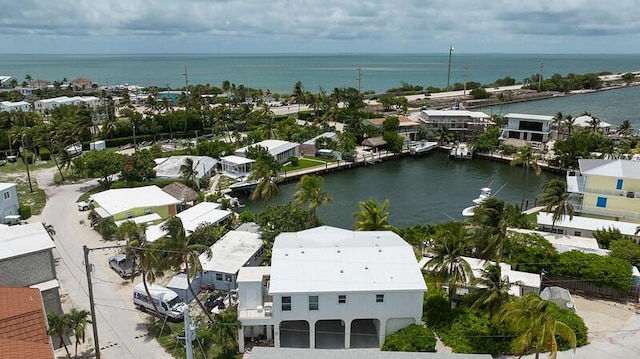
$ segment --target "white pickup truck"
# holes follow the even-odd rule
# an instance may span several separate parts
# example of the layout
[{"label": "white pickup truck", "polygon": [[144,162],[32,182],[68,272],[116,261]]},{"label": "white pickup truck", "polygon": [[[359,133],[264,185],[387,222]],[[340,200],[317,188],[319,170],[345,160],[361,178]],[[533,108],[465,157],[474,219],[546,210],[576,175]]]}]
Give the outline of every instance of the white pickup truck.
[{"label": "white pickup truck", "polygon": [[93,201],[93,199],[89,198],[87,200],[79,202],[76,203],[78,207],[78,210],[81,211],[89,210]]}]

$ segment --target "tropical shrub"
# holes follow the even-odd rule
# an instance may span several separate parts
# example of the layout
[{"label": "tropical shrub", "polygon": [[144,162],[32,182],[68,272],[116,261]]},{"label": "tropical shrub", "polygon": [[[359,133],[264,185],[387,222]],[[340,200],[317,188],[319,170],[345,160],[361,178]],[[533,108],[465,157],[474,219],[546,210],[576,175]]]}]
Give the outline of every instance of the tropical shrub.
[{"label": "tropical shrub", "polygon": [[431,330],[422,326],[415,324],[413,324],[391,335],[387,336],[381,350],[386,351],[420,352],[435,352],[436,338]]},{"label": "tropical shrub", "polygon": [[31,211],[31,207],[28,205],[20,205],[18,210],[19,216],[20,214],[21,219],[25,220],[31,217],[32,213]]},{"label": "tropical shrub", "polygon": [[537,234],[513,234],[510,236],[511,244],[505,253],[503,258],[508,258],[514,270],[523,271],[533,273],[541,273],[543,269],[548,269],[555,260],[558,254],[553,245],[543,237]]},{"label": "tropical shrub", "polygon": [[627,260],[609,256],[605,257],[594,254],[589,254],[574,250],[560,254],[557,258],[557,262],[549,267],[549,275],[554,276],[587,280],[597,286],[604,286],[614,288],[623,291],[628,291],[632,283],[632,266]]},{"label": "tropical shrub", "polygon": [[[588,329],[579,315],[569,310],[554,305],[553,314],[556,319],[568,325],[573,331],[576,337],[576,346],[580,347],[588,344]],[[556,336],[559,350],[567,350],[571,349],[568,343],[560,336]]]},{"label": "tropical shrub", "polygon": [[634,266],[640,266],[640,245],[631,239],[616,240],[610,243],[609,247],[610,251],[609,255],[610,257],[622,259],[627,261]]}]

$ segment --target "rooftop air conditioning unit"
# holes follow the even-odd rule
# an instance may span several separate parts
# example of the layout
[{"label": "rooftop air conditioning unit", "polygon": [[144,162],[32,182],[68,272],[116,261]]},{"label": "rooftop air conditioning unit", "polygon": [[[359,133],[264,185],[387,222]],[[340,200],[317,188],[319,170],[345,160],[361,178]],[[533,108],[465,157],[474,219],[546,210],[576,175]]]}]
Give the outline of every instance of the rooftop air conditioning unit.
[{"label": "rooftop air conditioning unit", "polygon": [[627,192],[626,196],[628,197],[626,198],[635,198],[635,192]]}]

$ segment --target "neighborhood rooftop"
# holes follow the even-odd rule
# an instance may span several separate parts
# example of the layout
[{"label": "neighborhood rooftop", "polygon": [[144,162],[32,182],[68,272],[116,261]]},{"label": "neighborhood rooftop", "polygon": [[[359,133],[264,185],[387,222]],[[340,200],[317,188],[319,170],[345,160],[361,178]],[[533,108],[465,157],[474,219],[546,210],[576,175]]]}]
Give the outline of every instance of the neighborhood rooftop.
[{"label": "neighborhood rooftop", "polygon": [[594,232],[598,230],[607,229],[618,229],[623,234],[631,236],[635,235],[638,224],[634,223],[608,220],[594,218],[575,216],[571,219],[567,216],[563,216],[554,224],[552,219],[553,215],[552,213],[543,212],[539,212],[537,216],[537,221],[538,225],[559,227],[578,228]]},{"label": "neighborhood rooftop", "polygon": [[230,231],[211,246],[212,254],[212,258],[207,258],[205,252],[199,256],[203,271],[212,271],[224,273],[236,273],[260,249],[263,243],[259,234],[250,232]]},{"label": "neighborhood rooftop", "polygon": [[[189,234],[195,230],[201,223],[210,223],[214,224],[224,220],[230,217],[232,213],[226,210],[221,210],[221,204],[210,202],[202,202],[179,213],[176,216],[181,219],[183,227],[186,233]],[[146,240],[152,242],[162,237],[166,234],[166,231],[162,230],[163,223],[157,225],[149,226],[146,231]]]},{"label": "neighborhood rooftop", "polygon": [[41,223],[30,223],[30,224],[6,227],[0,227],[0,260],[19,256],[48,249],[54,248],[55,246],[51,238],[46,230]]},{"label": "neighborhood rooftop", "polygon": [[275,240],[272,251],[272,268],[270,293],[315,293],[341,291],[349,292],[383,290],[387,291],[400,290],[426,290],[426,286],[411,246],[396,234],[390,231],[353,231],[326,226],[322,226],[294,233],[282,233]]},{"label": "neighborhood rooftop", "polygon": [[91,195],[92,198],[110,215],[136,208],[149,207],[179,204],[180,200],[175,199],[174,197],[162,191],[158,186],[153,185],[143,187],[112,189]]},{"label": "neighborhood rooftop", "polygon": [[590,160],[580,159],[579,164],[583,175],[595,175],[633,179],[640,179],[640,162],[636,161],[617,159],[619,160]]}]

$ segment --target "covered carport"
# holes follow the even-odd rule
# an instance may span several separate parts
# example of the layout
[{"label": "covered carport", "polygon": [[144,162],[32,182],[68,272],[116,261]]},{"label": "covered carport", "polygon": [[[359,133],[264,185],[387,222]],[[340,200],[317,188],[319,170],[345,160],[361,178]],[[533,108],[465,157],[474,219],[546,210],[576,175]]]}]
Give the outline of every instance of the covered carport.
[{"label": "covered carport", "polygon": [[309,322],[302,320],[297,321],[284,321],[280,323],[279,331],[280,333],[280,346],[290,348],[310,348]]},{"label": "covered carport", "polygon": [[351,348],[380,348],[379,338],[380,321],[377,319],[356,319],[351,322],[350,345]]},{"label": "covered carport", "polygon": [[338,319],[336,320],[320,320],[315,323],[315,348],[322,349],[345,349],[345,325],[344,321]]}]

